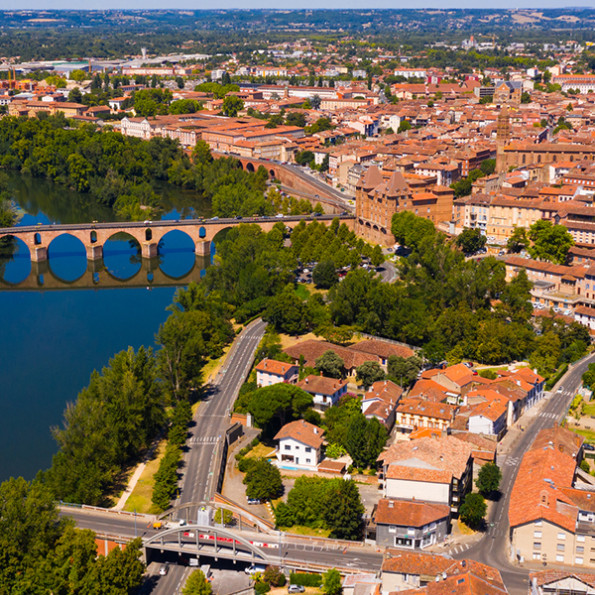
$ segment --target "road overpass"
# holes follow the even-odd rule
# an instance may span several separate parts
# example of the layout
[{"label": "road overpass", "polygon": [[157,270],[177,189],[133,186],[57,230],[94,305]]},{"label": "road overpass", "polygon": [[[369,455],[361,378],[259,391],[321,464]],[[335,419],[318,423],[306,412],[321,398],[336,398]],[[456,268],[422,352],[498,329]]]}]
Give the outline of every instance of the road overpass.
[{"label": "road overpass", "polygon": [[220,231],[246,223],[258,225],[264,231],[268,232],[279,222],[290,228],[294,228],[302,221],[318,221],[328,226],[337,217],[351,229],[354,229],[355,218],[351,215],[322,215],[318,216],[256,217],[244,218],[223,218],[146,221],[142,222],[112,222],[81,224],[62,224],[27,226],[0,228],[0,240],[11,237],[21,239],[28,248],[33,263],[48,260],[50,244],[58,237],[67,234],[77,238],[84,246],[88,260],[100,260],[103,256],[103,246],[109,239],[118,234],[126,234],[139,243],[142,257],[148,259],[157,257],[159,253],[159,243],[170,231],[179,231],[188,235],[194,244],[196,254],[202,256],[210,255],[212,242]]}]

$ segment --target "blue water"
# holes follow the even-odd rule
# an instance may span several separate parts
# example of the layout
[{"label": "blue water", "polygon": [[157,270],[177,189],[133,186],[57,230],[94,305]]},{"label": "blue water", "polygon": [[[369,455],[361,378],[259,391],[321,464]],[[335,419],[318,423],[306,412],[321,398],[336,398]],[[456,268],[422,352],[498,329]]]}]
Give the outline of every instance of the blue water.
[{"label": "blue water", "polygon": [[[160,260],[152,264],[172,279],[172,287],[151,287],[146,279],[152,280],[154,273],[141,274],[140,286],[109,289],[100,286],[79,289],[27,290],[0,288],[0,303],[2,338],[0,342],[0,409],[2,417],[2,431],[0,435],[0,480],[20,475],[30,480],[39,470],[49,466],[56,447],[49,427],[61,424],[64,409],[88,383],[91,372],[106,365],[113,354],[128,347],[153,346],[155,333],[168,314],[166,310],[176,290],[175,282],[191,271],[198,272],[192,241],[182,232],[170,232],[160,246]],[[89,266],[82,243],[71,236],[65,235],[53,241],[49,249],[49,259],[38,279],[47,284],[50,278],[73,284],[87,272]],[[113,280],[134,278],[147,263],[139,257],[138,246],[126,239],[115,239],[105,244],[103,264]],[[27,247],[21,242],[14,253],[0,258],[0,280],[13,285],[35,278],[39,265],[31,263]],[[42,212],[35,216],[25,215],[19,224],[26,225],[49,221]]]}]

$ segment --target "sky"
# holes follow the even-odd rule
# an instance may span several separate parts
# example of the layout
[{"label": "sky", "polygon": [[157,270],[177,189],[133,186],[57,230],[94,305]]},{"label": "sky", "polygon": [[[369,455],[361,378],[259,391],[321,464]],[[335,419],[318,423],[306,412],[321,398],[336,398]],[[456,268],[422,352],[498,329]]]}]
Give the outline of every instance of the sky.
[{"label": "sky", "polygon": [[[400,9],[411,8],[488,8],[488,6],[482,6],[475,0],[401,0],[397,2],[393,0],[327,0],[322,3],[318,0],[295,0],[289,4],[280,4],[279,0],[217,0],[217,2],[200,0],[88,0],[83,3],[79,0],[0,0],[0,9],[8,10],[39,9],[156,9],[164,8],[173,9],[235,9],[264,8],[282,9],[325,8],[331,9],[368,8]],[[578,7],[595,7],[595,0],[492,0],[489,4],[489,8],[562,8],[567,6]]]}]

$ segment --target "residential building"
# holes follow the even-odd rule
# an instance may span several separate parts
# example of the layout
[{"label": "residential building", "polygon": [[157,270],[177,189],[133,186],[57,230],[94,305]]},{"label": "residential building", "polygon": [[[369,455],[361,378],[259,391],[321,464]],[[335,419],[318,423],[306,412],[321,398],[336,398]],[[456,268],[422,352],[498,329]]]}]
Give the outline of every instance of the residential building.
[{"label": "residential building", "polygon": [[574,595],[593,595],[595,592],[595,574],[565,570],[548,569],[538,572],[531,573],[529,578],[530,586],[530,595],[559,595],[563,593],[571,593]]},{"label": "residential building", "polygon": [[388,547],[398,547],[414,549],[422,549],[443,541],[450,531],[450,509],[449,505],[412,500],[388,499],[379,499],[374,515],[374,521],[376,528],[376,541],[377,545]]},{"label": "residential building", "polygon": [[362,412],[367,419],[375,418],[379,421],[384,424],[388,431],[390,432],[395,422],[395,415],[397,406],[403,392],[403,388],[388,380],[375,382],[364,395],[362,399],[361,408]]},{"label": "residential building", "polygon": [[473,465],[472,448],[470,443],[459,440],[453,436],[440,436],[407,441],[396,441],[377,458],[383,467],[383,495],[390,498],[411,499],[440,503],[450,505],[452,513],[457,513],[460,505],[472,486]]},{"label": "residential building", "polygon": [[297,383],[298,387],[312,395],[314,403],[314,408],[323,411],[329,407],[336,405],[339,400],[347,391],[347,382],[339,379],[328,378],[323,376],[308,375],[304,380]]},{"label": "residential building", "polygon": [[278,443],[276,454],[277,464],[280,466],[289,466],[305,470],[317,470],[317,464],[321,462],[323,454],[323,431],[318,427],[303,420],[296,420],[283,426],[274,438]]},{"label": "residential building", "polygon": [[293,383],[297,382],[299,373],[299,366],[266,358],[256,366],[256,381],[258,387],[269,386],[278,383]]},{"label": "residential building", "polygon": [[403,433],[408,433],[421,428],[428,428],[437,429],[443,431],[447,430],[454,418],[457,410],[455,406],[445,403],[438,403],[417,398],[407,398],[400,401],[396,409],[396,421],[397,431]]}]

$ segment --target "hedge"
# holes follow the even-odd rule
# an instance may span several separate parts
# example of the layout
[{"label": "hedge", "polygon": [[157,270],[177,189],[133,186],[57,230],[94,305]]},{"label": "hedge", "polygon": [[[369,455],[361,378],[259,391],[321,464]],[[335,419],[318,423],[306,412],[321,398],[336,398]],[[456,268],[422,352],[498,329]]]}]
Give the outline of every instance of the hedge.
[{"label": "hedge", "polygon": [[291,573],[290,575],[289,584],[297,585],[301,585],[307,587],[320,587],[322,583],[322,577],[320,574],[310,573]]}]

